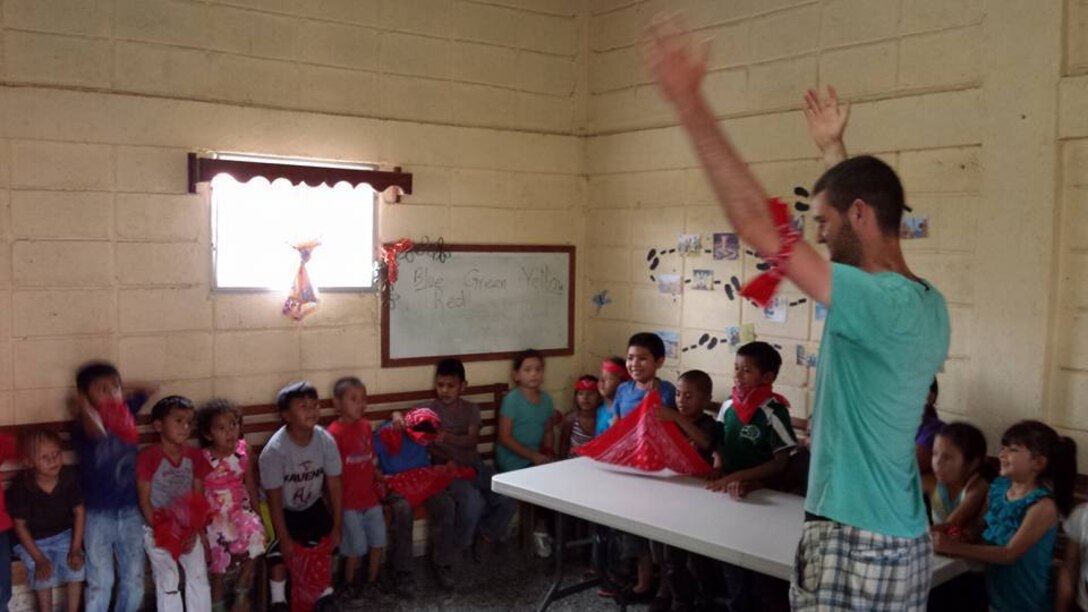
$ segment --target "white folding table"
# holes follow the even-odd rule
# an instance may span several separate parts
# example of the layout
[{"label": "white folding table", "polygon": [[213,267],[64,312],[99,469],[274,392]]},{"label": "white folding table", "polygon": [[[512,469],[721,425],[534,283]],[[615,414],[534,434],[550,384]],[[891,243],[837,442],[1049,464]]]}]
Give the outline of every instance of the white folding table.
[{"label": "white folding table", "polygon": [[[704,489],[705,482],[692,477],[645,474],[596,462],[587,458],[577,458],[495,475],[492,482],[493,491],[506,496],[599,524],[782,579],[789,580],[804,518],[803,497],[769,490],[755,491],[742,500],[733,500],[730,496]],[[937,586],[967,570],[963,560],[935,556],[933,585]],[[557,573],[554,584],[541,605],[541,609],[560,597],[571,594],[577,590],[559,588],[562,577],[562,545],[556,545]]]}]

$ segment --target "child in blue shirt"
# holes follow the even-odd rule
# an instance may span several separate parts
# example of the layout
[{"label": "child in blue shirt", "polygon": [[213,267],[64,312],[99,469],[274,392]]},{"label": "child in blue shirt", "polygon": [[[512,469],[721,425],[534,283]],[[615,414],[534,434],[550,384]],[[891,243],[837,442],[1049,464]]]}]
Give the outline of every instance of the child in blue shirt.
[{"label": "child in blue shirt", "polygon": [[956,556],[987,563],[986,585],[990,610],[1025,612],[1051,610],[1050,573],[1060,514],[1068,513],[1072,509],[1074,480],[1076,475],[1076,445],[1071,439],[1061,437],[1055,430],[1038,421],[1021,421],[1006,431],[1001,440],[1000,475],[990,487],[982,545],[957,541],[952,534],[939,530],[932,531],[934,548],[937,553]]},{"label": "child in blue shirt", "polygon": [[632,379],[621,383],[617,389],[612,404],[616,416],[621,419],[635,410],[650,390],[658,390],[664,407],[675,408],[675,400],[676,390],[674,385],[657,377],[657,372],[665,363],[665,347],[660,337],[653,333],[639,332],[630,337],[626,356],[627,369]]},{"label": "child in blue shirt", "polygon": [[[441,424],[437,414],[427,408],[416,408],[408,413],[402,421],[394,414],[394,419],[384,423],[374,432],[373,445],[380,471],[383,475],[390,476],[414,469],[432,466],[426,443],[433,442],[440,431]],[[429,530],[433,543],[431,555],[432,566],[439,584],[447,591],[455,586],[452,569],[457,551],[456,505],[447,488],[427,498],[423,503],[427,513]],[[409,501],[399,494],[391,492],[382,503],[392,508],[393,517],[389,560],[395,573],[395,587],[397,595],[405,599],[413,598],[416,589],[412,560],[414,510]]]},{"label": "child in blue shirt", "polygon": [[[79,405],[79,414],[72,433],[72,443],[79,461],[81,482],[86,511],[84,545],[86,556],[86,611],[91,612],[108,612],[112,593],[116,582],[117,594],[113,610],[117,612],[135,612],[140,609],[144,593],[144,567],[143,520],[137,504],[136,471],[138,440],[134,417],[155,389],[135,384],[123,392],[120,374],[113,365],[105,362],[93,362],[81,367],[76,376]],[[117,575],[115,581],[114,558],[117,562]]]}]

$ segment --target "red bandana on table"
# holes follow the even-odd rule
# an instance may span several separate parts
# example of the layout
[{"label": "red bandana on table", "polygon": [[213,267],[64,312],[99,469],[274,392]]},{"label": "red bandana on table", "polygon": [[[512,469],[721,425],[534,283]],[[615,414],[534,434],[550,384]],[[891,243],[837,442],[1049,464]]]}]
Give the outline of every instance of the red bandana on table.
[{"label": "red bandana on table", "polygon": [[[204,496],[190,491],[180,496],[168,507],[155,510],[153,514],[153,533],[156,546],[164,549],[176,560],[190,549],[195,537],[202,533],[209,514],[209,506]],[[198,540],[195,545],[202,545]]]},{"label": "red bandana on table", "polygon": [[747,425],[760,407],[769,399],[773,398],[780,403],[788,406],[789,402],[782,396],[773,392],[772,385],[760,385],[750,390],[746,393],[741,393],[735,385],[732,392],[732,406],[739,419],[743,424]]},{"label": "red bandana on table", "polygon": [[405,498],[413,508],[419,507],[424,501],[447,488],[456,479],[471,480],[476,477],[476,471],[472,467],[442,465],[427,467],[415,468],[386,477],[386,484],[389,489]]},{"label": "red bandana on table", "polygon": [[575,452],[602,462],[652,472],[669,469],[677,473],[699,476],[707,473],[712,469],[699,455],[685,437],[675,423],[662,421],[657,418],[656,412],[662,405],[659,391],[653,390],[648,392],[636,410],[621,419],[601,435],[577,448]]},{"label": "red bandana on table", "polygon": [[780,284],[787,272],[789,260],[792,256],[794,244],[800,239],[800,235],[792,226],[787,204],[778,198],[774,198],[769,201],[769,206],[774,224],[781,241],[779,253],[763,257],[768,264],[772,267],[767,271],[760,274],[743,286],[741,290],[741,295],[754,301],[761,307],[766,307],[771,303]]},{"label": "red bandana on table", "polygon": [[285,559],[291,580],[291,610],[309,612],[315,610],[315,605],[323,592],[331,585],[332,569],[332,555],[333,547],[330,539],[326,537],[313,547],[304,547],[297,543],[293,550],[293,554]]},{"label": "red bandana on table", "polygon": [[310,241],[292,246],[299,252],[301,261],[292,285],[291,291],[282,308],[283,314],[298,322],[316,310],[319,302],[317,290],[312,284],[305,266],[310,259],[315,248],[321,244],[317,241]]}]

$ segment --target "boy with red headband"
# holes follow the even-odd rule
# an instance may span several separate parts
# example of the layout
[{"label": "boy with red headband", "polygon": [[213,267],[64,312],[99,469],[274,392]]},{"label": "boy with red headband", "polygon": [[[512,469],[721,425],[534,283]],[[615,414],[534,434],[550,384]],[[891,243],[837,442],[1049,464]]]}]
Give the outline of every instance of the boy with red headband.
[{"label": "boy with red headband", "polygon": [[615,421],[617,417],[613,408],[613,402],[619,386],[630,379],[630,375],[627,370],[625,359],[621,357],[615,356],[603,361],[601,367],[601,376],[599,380],[598,387],[602,402],[597,414],[594,436],[599,435],[608,429]]}]

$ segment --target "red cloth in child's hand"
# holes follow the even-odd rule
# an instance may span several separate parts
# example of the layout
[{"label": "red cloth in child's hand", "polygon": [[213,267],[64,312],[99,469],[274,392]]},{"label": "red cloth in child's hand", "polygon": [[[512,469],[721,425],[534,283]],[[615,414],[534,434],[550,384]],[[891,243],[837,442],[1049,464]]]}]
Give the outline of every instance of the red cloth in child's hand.
[{"label": "red cloth in child's hand", "polygon": [[304,547],[297,542],[292,554],[286,558],[286,564],[291,580],[291,610],[297,612],[302,611],[311,612],[321,595],[331,584],[333,547],[330,539],[326,537],[313,547]]},{"label": "red cloth in child's hand", "polygon": [[133,444],[138,443],[138,433],[134,417],[126,404],[122,401],[113,401],[105,405],[95,408],[99,415],[104,429],[126,443]]},{"label": "red cloth in child's hand", "polygon": [[678,473],[699,476],[707,473],[712,469],[698,454],[675,423],[659,420],[655,413],[662,404],[659,393],[655,390],[648,392],[636,410],[619,420],[604,433],[576,449],[576,453],[606,463],[652,472],[668,469]]},{"label": "red cloth in child's hand", "polygon": [[168,507],[154,510],[152,528],[156,546],[167,550],[175,560],[188,551],[194,537],[200,534],[203,530],[209,514],[209,506],[204,496],[191,491],[179,497]]},{"label": "red cloth in child's hand", "polygon": [[410,469],[396,474],[386,476],[386,483],[389,489],[405,498],[413,508],[419,507],[426,500],[447,488],[456,479],[470,480],[476,477],[475,469],[468,467],[456,467],[445,465]]}]

